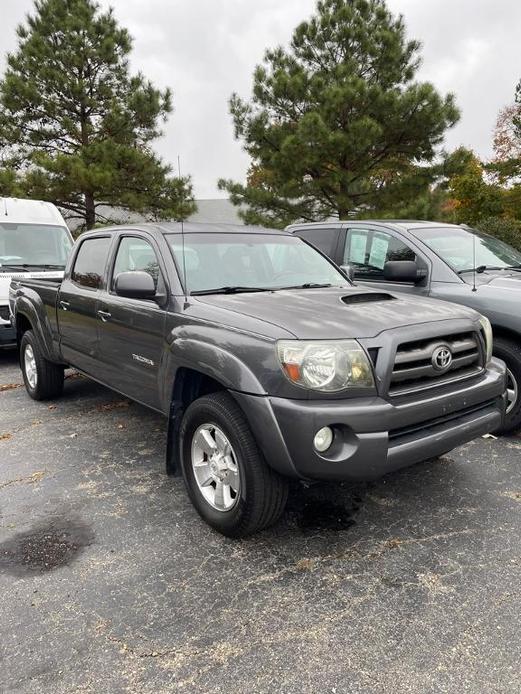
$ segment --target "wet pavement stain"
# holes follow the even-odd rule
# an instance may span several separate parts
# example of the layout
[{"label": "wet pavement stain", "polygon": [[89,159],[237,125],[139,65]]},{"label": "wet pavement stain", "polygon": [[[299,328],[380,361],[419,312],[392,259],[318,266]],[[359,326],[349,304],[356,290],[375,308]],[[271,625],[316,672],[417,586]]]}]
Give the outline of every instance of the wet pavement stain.
[{"label": "wet pavement stain", "polygon": [[94,542],[94,531],[79,519],[55,518],[43,523],[0,544],[0,572],[8,573],[15,576],[27,576],[45,573],[68,565],[74,561],[82,551]]},{"label": "wet pavement stain", "polygon": [[[301,490],[301,494],[295,493],[290,496],[287,509],[289,513],[295,520],[297,527],[306,535],[320,530],[339,531],[345,530],[356,524],[355,517],[362,503],[362,498],[357,495],[352,496],[347,504],[344,500],[335,501],[334,496],[339,496],[340,488],[322,488],[317,485],[316,489]],[[318,494],[313,493],[318,490]]]}]

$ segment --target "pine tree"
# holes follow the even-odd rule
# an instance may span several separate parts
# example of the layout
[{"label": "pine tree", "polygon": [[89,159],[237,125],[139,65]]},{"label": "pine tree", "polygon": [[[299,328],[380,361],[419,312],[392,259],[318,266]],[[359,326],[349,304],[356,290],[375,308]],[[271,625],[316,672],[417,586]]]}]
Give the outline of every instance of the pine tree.
[{"label": "pine tree", "polygon": [[161,134],[160,125],[172,110],[170,90],[157,90],[142,74],[130,75],[128,59],[133,42],[127,31],[118,25],[111,10],[103,14],[94,0],[36,0],[34,14],[27,17],[25,24],[18,27],[18,49],[8,56],[6,72],[0,86],[0,137],[6,160],[10,161],[11,175],[18,168],[18,178],[28,196],[52,201],[63,209],[67,216],[78,219],[87,229],[104,220],[99,207],[108,206],[135,211],[153,218],[184,218],[194,210],[190,179],[173,178],[170,168],[151,150],[151,143]]},{"label": "pine tree", "polygon": [[431,84],[413,81],[420,63],[418,42],[406,39],[403,17],[394,18],[382,0],[319,0],[315,15],[294,30],[289,51],[279,47],[265,53],[264,63],[254,70],[252,100],[248,102],[233,94],[229,104],[237,137],[252,160],[246,185],[221,179],[218,186],[230,194],[233,203],[244,206],[240,213],[246,221],[280,227],[297,219],[318,220],[332,216],[343,218],[355,210],[374,208],[383,194],[397,198],[404,189],[403,183],[415,175],[417,167],[432,162],[447,128],[457,122],[459,115],[452,95],[441,97]]}]

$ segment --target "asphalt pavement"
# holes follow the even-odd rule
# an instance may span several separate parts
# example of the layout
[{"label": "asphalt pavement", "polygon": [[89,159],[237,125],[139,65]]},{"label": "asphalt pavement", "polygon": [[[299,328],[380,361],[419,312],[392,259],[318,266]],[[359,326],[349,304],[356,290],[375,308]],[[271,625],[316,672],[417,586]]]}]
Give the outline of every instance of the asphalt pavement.
[{"label": "asphalt pavement", "polygon": [[479,439],[440,459],[412,467],[371,484],[293,487],[286,514],[276,526],[248,540],[236,541],[221,537],[204,524],[191,507],[180,479],[167,477],[164,471],[166,422],[159,416],[80,376],[69,374],[62,399],[38,404],[27,397],[13,352],[0,353],[0,692],[48,693],[95,692],[307,693],[470,692],[520,693],[521,481],[521,438]]}]

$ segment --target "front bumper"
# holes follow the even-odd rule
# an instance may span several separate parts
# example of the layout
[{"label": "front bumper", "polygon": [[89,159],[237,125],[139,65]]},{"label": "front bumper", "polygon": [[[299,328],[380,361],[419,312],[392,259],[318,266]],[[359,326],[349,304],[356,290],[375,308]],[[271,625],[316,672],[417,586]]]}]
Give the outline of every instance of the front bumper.
[{"label": "front bumper", "polygon": [[[431,391],[408,398],[406,402],[394,403],[379,397],[326,401],[322,400],[308,401],[253,396],[240,393],[233,393],[249,420],[258,443],[269,464],[283,474],[303,479],[342,480],[371,480],[403,467],[438,456],[475,438],[499,428],[503,421],[506,404],[505,391],[506,387],[505,364],[494,359],[487,369],[479,378],[458,384],[453,390],[436,395]],[[335,433],[334,443],[326,453],[320,454],[313,448],[313,439],[316,431],[325,426],[331,426]]]},{"label": "front bumper", "polygon": [[16,345],[16,332],[14,328],[10,322],[6,322],[0,319],[0,347],[10,347]]}]

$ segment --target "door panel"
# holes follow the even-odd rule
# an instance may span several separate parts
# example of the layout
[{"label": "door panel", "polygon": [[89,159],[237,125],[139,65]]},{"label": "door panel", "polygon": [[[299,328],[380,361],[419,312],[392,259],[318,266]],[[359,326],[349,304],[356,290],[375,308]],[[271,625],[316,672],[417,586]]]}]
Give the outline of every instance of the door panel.
[{"label": "door panel", "polygon": [[147,271],[154,279],[159,294],[166,296],[165,287],[156,252],[148,240],[135,236],[121,236],[116,254],[113,271],[110,278],[109,290],[102,293],[97,309],[98,313],[98,327],[100,338],[100,361],[98,369],[102,380],[128,396],[155,408],[160,408],[158,378],[160,363],[164,349],[164,336],[166,312],[156,301],[125,298],[114,294],[114,280],[120,272],[137,271]]},{"label": "door panel", "polygon": [[158,377],[161,359],[164,347],[164,337],[165,311],[154,302],[131,299],[105,294],[97,309],[109,315],[98,317],[100,337],[100,364],[98,368],[101,380],[132,398],[154,407],[159,408],[159,396]]},{"label": "door panel", "polygon": [[63,281],[60,290],[57,311],[62,353],[66,362],[88,373],[95,373],[97,364],[99,341],[97,312],[100,289],[103,285],[107,260],[111,241],[111,237],[94,237],[84,241],[78,250],[70,278]]}]

